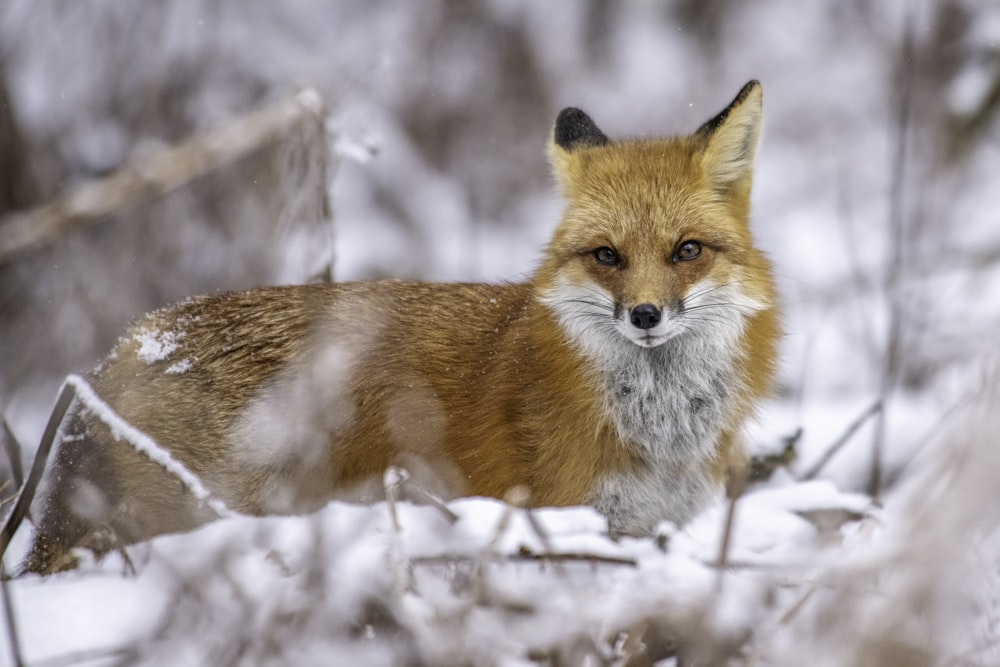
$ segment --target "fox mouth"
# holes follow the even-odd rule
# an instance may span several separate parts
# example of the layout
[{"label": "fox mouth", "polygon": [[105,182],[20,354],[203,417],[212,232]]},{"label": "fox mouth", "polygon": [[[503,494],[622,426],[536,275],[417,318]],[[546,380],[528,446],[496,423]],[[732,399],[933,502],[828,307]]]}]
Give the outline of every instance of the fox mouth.
[{"label": "fox mouth", "polygon": [[666,341],[670,337],[666,336],[654,336],[648,334],[640,339],[639,344],[643,347],[655,347],[661,344]]},{"label": "fox mouth", "polygon": [[661,345],[675,336],[677,331],[672,331],[656,333],[645,331],[638,335],[633,334],[630,332],[625,336],[629,341],[638,346],[644,348],[653,348]]}]

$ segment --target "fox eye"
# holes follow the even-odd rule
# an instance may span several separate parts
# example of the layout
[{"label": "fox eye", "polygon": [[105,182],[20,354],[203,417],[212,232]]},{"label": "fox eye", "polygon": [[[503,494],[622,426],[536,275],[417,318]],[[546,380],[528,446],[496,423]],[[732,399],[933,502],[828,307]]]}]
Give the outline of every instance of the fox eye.
[{"label": "fox eye", "polygon": [[700,241],[690,240],[680,244],[675,251],[673,261],[689,261],[698,258],[701,254],[703,245]]},{"label": "fox eye", "polygon": [[617,266],[620,262],[618,254],[611,248],[604,246],[602,246],[593,251],[594,256],[598,263],[609,266]]}]

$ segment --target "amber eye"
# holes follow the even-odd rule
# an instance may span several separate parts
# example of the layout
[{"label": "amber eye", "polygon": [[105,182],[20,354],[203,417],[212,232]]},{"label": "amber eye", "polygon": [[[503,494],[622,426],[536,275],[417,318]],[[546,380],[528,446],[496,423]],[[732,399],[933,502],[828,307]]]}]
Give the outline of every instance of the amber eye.
[{"label": "amber eye", "polygon": [[678,246],[674,254],[674,261],[689,261],[698,258],[701,254],[703,246],[699,241],[690,240],[682,243]]},{"label": "amber eye", "polygon": [[600,247],[593,251],[594,256],[598,263],[609,266],[615,266],[619,265],[620,261],[618,254],[612,249],[608,247]]}]

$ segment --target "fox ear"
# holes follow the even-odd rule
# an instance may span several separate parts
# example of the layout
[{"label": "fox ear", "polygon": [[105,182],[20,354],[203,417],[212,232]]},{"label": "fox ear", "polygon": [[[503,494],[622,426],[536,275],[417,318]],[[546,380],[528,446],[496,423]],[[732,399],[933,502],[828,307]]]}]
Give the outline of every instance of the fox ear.
[{"label": "fox ear", "polygon": [[555,173],[561,184],[568,190],[574,178],[574,152],[584,147],[599,147],[609,144],[609,140],[588,115],[578,108],[568,107],[561,111],[556,120],[549,148],[549,153]]},{"label": "fox ear", "polygon": [[702,125],[694,135],[705,142],[702,164],[706,173],[713,182],[717,190],[728,190],[739,186],[749,187],[752,175],[753,165],[762,119],[762,87],[758,81],[752,80],[743,87],[735,98],[725,109]]},{"label": "fox ear", "polygon": [[564,150],[569,151],[582,146],[601,146],[607,144],[609,140],[588,115],[578,108],[569,107],[562,110],[558,115],[554,129],[553,138],[555,145]]}]

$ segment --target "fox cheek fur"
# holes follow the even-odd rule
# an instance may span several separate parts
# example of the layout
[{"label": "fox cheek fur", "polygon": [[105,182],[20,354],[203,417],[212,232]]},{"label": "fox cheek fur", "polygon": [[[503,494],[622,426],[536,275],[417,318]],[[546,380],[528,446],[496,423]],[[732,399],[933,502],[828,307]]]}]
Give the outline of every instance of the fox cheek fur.
[{"label": "fox cheek fur", "polygon": [[[34,514],[38,521],[25,570],[47,573],[73,565],[72,549],[83,546],[98,552],[167,532],[190,530],[214,517],[205,494],[234,511],[257,515],[311,512],[333,499],[376,500],[385,468],[400,464],[439,494],[502,496],[513,486],[526,486],[535,505],[591,504],[606,515],[613,534],[647,535],[662,520],[685,523],[718,494],[727,470],[742,465],[741,427],[771,387],[780,335],[770,263],[752,244],[749,219],[752,166],[761,120],[761,86],[752,80],[725,109],[689,136],[611,141],[583,111],[569,108],[558,115],[548,151],[567,206],[538,270],[524,283],[498,285],[388,281],[271,287],[193,299],[154,312],[137,322],[100,368],[86,376],[101,409],[77,403],[69,412]],[[124,424],[168,453],[174,472],[120,436]],[[201,482],[206,493],[194,493],[177,472],[181,467]],[[122,420],[117,427],[100,413]]]},{"label": "fox cheek fur", "polygon": [[[743,88],[733,103],[690,137],[656,141],[631,140],[612,144],[584,112],[570,108],[559,115],[549,153],[568,202],[565,218],[550,246],[549,260],[540,273],[540,282],[550,279],[544,296],[574,338],[616,331],[637,346],[655,347],[680,334],[712,329],[715,322],[740,327],[745,318],[772,305],[773,295],[767,262],[752,246],[748,217],[752,166],[760,125],[760,85],[753,81]],[[581,320],[594,326],[586,332]]]}]

